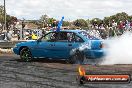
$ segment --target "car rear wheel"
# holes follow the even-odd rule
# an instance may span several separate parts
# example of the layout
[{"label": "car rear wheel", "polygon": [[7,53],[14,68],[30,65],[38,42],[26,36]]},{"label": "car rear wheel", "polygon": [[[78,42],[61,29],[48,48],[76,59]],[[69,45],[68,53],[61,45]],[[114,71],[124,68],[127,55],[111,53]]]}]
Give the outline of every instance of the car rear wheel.
[{"label": "car rear wheel", "polygon": [[32,60],[32,56],[30,51],[29,48],[26,47],[24,48],[20,51],[20,57],[22,61],[28,62]]},{"label": "car rear wheel", "polygon": [[86,58],[84,54],[82,52],[78,51],[76,51],[76,53],[70,57],[69,62],[69,63],[74,64],[83,64],[84,62],[85,57]]}]

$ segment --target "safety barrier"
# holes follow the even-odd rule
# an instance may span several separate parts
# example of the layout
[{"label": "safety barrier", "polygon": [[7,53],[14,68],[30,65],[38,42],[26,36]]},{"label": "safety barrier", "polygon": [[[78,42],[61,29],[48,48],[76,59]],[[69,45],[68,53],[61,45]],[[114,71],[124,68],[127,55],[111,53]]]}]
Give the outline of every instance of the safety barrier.
[{"label": "safety barrier", "polygon": [[15,44],[22,42],[27,42],[25,41],[7,41],[5,42],[0,42],[0,48],[12,48],[16,45]]}]

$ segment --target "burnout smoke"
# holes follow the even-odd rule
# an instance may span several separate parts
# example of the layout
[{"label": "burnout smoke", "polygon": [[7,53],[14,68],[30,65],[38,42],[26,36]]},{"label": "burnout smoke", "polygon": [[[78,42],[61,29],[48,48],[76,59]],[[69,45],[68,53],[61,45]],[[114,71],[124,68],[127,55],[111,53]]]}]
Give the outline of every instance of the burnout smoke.
[{"label": "burnout smoke", "polygon": [[81,45],[77,48],[71,50],[70,54],[73,55],[75,54],[77,50],[82,51],[86,49],[91,49],[91,42],[84,44]]},{"label": "burnout smoke", "polygon": [[116,37],[106,40],[106,56],[104,57],[104,61],[101,63],[106,65],[113,64],[132,64],[132,33],[128,32],[127,32],[125,33],[121,36]]}]

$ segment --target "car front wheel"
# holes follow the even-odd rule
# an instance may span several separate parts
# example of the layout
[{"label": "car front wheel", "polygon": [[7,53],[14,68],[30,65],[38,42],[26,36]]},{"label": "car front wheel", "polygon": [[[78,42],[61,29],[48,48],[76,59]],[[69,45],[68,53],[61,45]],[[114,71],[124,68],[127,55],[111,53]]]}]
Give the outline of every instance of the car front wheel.
[{"label": "car front wheel", "polygon": [[20,57],[22,61],[28,62],[32,60],[32,56],[30,50],[26,47],[24,48],[20,51]]}]

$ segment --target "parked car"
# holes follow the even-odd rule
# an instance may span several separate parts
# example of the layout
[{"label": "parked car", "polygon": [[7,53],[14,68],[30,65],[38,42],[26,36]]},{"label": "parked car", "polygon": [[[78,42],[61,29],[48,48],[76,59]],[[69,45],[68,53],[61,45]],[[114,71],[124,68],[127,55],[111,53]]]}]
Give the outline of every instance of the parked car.
[{"label": "parked car", "polygon": [[46,34],[37,40],[35,41],[24,42],[16,44],[16,45],[13,49],[14,53],[21,56],[19,57],[24,61],[31,61],[32,59],[42,57],[56,59],[60,60],[63,59],[71,63],[83,63],[85,58],[92,59],[98,59],[104,56],[103,44],[102,40],[99,39],[93,36],[91,36],[86,32],[88,31],[80,30],[62,30],[59,32],[50,32]]}]

